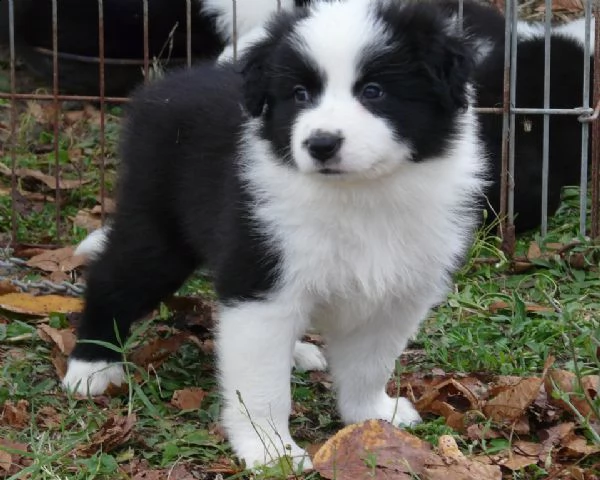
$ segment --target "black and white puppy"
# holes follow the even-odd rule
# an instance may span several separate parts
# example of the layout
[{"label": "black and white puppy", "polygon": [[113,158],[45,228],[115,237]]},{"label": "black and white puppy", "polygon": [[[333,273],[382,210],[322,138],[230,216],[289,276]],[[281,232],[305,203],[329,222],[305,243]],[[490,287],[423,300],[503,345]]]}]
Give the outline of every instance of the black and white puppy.
[{"label": "black and white puppy", "polygon": [[[349,0],[317,3],[309,8],[278,15],[268,24],[266,37],[247,51],[241,76],[230,66],[205,66],[176,74],[142,88],[130,105],[122,143],[122,167],[118,206],[105,250],[90,267],[85,307],[78,338],[116,343],[114,321],[121,339],[126,338],[131,322],[151,310],[163,297],[175,291],[201,263],[212,269],[220,304],[217,338],[218,367],[223,401],[222,420],[235,453],[251,467],[287,454],[306,468],[311,462],[291,437],[288,422],[291,407],[290,378],[294,343],[311,324],[324,334],[341,417],[347,424],[377,417],[400,425],[418,422],[420,417],[407,399],[388,397],[385,389],[396,359],[432,306],[445,298],[453,272],[461,263],[477,221],[476,204],[483,188],[485,165],[471,103],[472,50],[452,19],[431,3],[394,3],[384,0]],[[119,355],[94,343],[78,343],[70,359],[64,386],[80,393],[94,392],[99,384],[124,380]]]}]

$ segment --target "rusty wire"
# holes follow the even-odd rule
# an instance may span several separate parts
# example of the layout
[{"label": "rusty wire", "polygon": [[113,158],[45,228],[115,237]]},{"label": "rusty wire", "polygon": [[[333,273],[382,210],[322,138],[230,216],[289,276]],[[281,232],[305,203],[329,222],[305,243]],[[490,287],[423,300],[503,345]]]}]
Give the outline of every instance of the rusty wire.
[{"label": "rusty wire", "polygon": [[[149,41],[150,28],[148,0],[142,0],[143,14],[143,60],[105,58],[104,37],[104,0],[98,0],[99,26],[99,58],[60,53],[58,42],[58,0],[52,0],[52,51],[38,47],[34,50],[51,56],[53,68],[52,93],[18,93],[16,74],[15,29],[15,0],[8,0],[9,22],[10,92],[0,92],[0,98],[10,99],[10,135],[8,143],[11,171],[11,233],[13,242],[18,242],[18,220],[16,209],[18,186],[16,171],[18,166],[17,147],[18,101],[33,100],[53,103],[53,145],[56,188],[55,192],[57,241],[61,236],[61,194],[59,186],[60,171],[59,150],[59,123],[62,103],[66,101],[98,102],[100,110],[100,191],[101,217],[105,219],[105,163],[106,150],[105,137],[106,107],[110,104],[120,104],[129,101],[126,97],[106,96],[105,65],[139,65],[143,69],[145,82],[151,78],[151,67]],[[600,112],[600,0],[593,0],[593,14],[596,19],[594,59],[594,75],[592,108],[584,106],[572,109],[551,109],[547,100],[542,108],[520,108],[515,105],[517,0],[505,0],[505,64],[503,82],[503,106],[477,107],[479,113],[503,115],[502,149],[501,158],[500,232],[505,251],[511,255],[514,247],[513,203],[514,183],[512,173],[514,169],[514,147],[515,115],[524,113],[544,115],[546,124],[550,115],[578,115],[582,124],[590,124],[591,141],[591,225],[590,236],[596,238],[600,236],[600,122],[597,117]],[[59,83],[60,58],[99,64],[99,95],[79,95],[62,92]],[[186,0],[186,57],[180,60],[189,67],[192,63],[192,0]],[[237,24],[237,1],[232,0],[233,14],[232,38],[234,60],[237,56],[238,29]],[[546,199],[543,199],[543,209],[541,213],[542,231],[546,228]],[[585,234],[586,205],[582,203],[581,233]],[[459,18],[463,13],[463,1],[459,0]],[[547,148],[544,148],[544,163],[547,168]],[[281,9],[281,0],[276,0],[277,9]],[[549,12],[546,16],[546,26],[549,21]],[[546,0],[546,9],[552,2]],[[582,175],[582,187],[586,183]]]}]

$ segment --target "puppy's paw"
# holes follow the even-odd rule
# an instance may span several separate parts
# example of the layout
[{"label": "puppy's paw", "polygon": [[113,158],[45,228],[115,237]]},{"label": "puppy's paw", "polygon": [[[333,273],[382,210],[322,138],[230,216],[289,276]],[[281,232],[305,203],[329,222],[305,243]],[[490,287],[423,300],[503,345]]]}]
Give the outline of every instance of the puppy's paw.
[{"label": "puppy's paw", "polygon": [[62,383],[64,388],[69,391],[83,395],[89,395],[93,396],[102,394],[111,383],[118,387],[125,381],[125,375],[121,365],[104,361],[87,361],[73,358],[68,361],[68,369]]},{"label": "puppy's paw", "polygon": [[294,354],[294,360],[295,368],[300,371],[325,371],[327,367],[327,361],[321,349],[317,346],[313,344],[298,341],[295,343]]},{"label": "puppy's paw", "polygon": [[265,467],[268,468],[279,467],[288,472],[291,468],[295,474],[307,470],[311,470],[313,467],[307,452],[297,445],[292,439],[286,442],[282,440],[279,448],[273,448],[272,444],[267,451],[262,443],[258,444],[252,442],[235,449],[239,458],[245,462],[246,468],[258,471]]},{"label": "puppy's paw", "polygon": [[403,397],[391,398],[387,394],[383,394],[378,401],[368,405],[357,405],[352,402],[346,402],[340,406],[340,412],[345,423],[350,424],[372,419],[379,419],[388,421],[397,426],[409,426],[417,424],[421,422],[421,417],[409,400]]},{"label": "puppy's paw", "polygon": [[413,405],[407,398],[401,397],[391,398],[390,399],[394,407],[392,414],[389,420],[396,426],[411,426],[422,422],[422,420],[419,414],[416,410]]}]

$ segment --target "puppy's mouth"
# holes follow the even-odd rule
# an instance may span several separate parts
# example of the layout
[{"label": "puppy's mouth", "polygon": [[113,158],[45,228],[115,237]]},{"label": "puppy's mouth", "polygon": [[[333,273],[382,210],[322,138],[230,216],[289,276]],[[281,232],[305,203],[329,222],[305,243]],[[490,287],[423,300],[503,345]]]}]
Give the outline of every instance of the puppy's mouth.
[{"label": "puppy's mouth", "polygon": [[347,173],[340,169],[330,168],[323,168],[318,170],[319,175],[320,174],[327,175],[340,175],[345,173]]}]

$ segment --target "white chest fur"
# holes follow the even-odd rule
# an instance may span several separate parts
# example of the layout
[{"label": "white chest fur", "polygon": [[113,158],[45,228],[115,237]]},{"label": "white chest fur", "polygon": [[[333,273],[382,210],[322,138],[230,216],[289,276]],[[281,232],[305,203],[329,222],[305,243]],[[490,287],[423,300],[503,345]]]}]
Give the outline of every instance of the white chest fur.
[{"label": "white chest fur", "polygon": [[277,162],[270,154],[267,142],[248,142],[246,151],[255,161],[245,169],[246,179],[257,197],[256,216],[283,255],[282,268],[280,274],[281,288],[296,298],[312,297],[317,304],[327,305],[343,303],[349,309],[366,309],[365,315],[388,302],[407,300],[416,295],[430,299],[430,303],[441,300],[446,290],[449,275],[467,246],[473,224],[469,209],[474,203],[474,195],[481,187],[480,173],[483,163],[478,155],[476,143],[464,140],[447,157],[402,165],[394,174],[375,180],[346,181],[301,174]]}]

